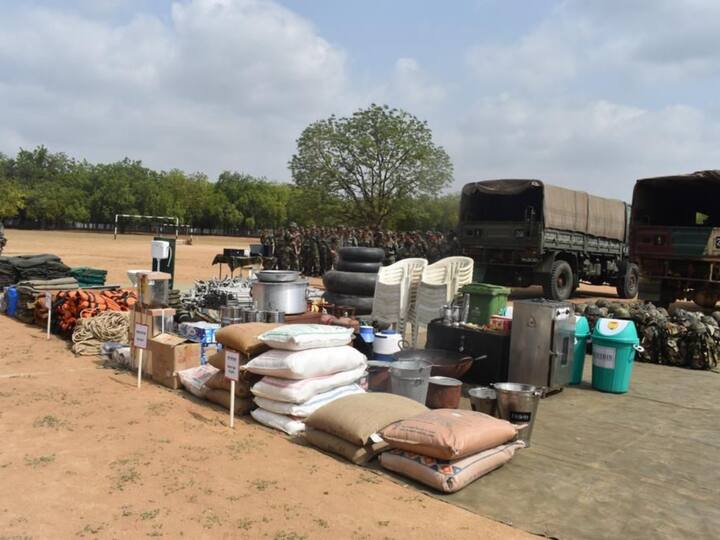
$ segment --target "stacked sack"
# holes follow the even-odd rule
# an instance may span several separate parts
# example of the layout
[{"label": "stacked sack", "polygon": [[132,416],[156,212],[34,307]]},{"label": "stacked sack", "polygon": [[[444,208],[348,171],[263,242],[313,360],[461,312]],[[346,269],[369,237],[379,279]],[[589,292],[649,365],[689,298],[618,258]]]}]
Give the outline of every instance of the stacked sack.
[{"label": "stacked sack", "polygon": [[257,356],[244,365],[242,369],[250,373],[263,376],[261,380],[252,386],[252,393],[258,408],[250,413],[256,421],[269,427],[281,430],[290,435],[295,435],[305,430],[304,419],[321,407],[345,396],[365,392],[357,382],[366,375],[366,357],[350,345],[353,330],[349,328],[311,324],[282,325],[259,336],[260,340],[272,349]]},{"label": "stacked sack", "polygon": [[391,425],[381,432],[382,439],[393,449],[380,455],[380,463],[385,468],[446,493],[458,491],[484,475],[510,461],[517,449],[526,446],[522,441],[517,441],[517,427],[510,423],[475,411],[448,409],[436,409]]},{"label": "stacked sack", "polygon": [[389,449],[388,444],[384,442],[379,433],[383,429],[393,423],[416,416],[429,410],[426,406],[406,397],[385,393],[365,393],[341,398],[320,408],[307,419],[305,437],[310,444],[326,452],[340,456],[356,464],[361,465],[366,463],[382,452]]}]

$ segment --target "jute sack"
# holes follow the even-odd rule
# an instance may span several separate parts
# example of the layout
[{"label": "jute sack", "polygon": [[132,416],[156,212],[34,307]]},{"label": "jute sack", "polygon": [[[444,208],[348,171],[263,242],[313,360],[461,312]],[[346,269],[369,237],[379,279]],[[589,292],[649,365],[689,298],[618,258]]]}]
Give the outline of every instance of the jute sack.
[{"label": "jute sack", "polygon": [[389,426],[382,431],[381,436],[392,447],[443,460],[457,459],[498,446],[515,438],[517,430],[513,424],[482,413],[468,410],[444,409],[437,409],[401,421]]},{"label": "jute sack", "polygon": [[250,357],[268,350],[270,347],[258,339],[260,335],[276,328],[282,325],[273,323],[244,323],[226,326],[217,331],[216,336],[216,340],[224,346]]},{"label": "jute sack", "polygon": [[366,393],[347,396],[334,401],[322,407],[309,416],[306,420],[306,424],[311,427],[336,436],[357,446],[363,446],[369,442],[372,435],[379,442],[378,432],[392,423],[418,415],[429,410],[424,405],[405,397],[384,393]]},{"label": "jute sack", "polygon": [[[207,380],[206,385],[209,389],[222,390],[230,392],[231,386],[231,381],[224,376],[224,371],[219,371],[208,380]],[[252,397],[251,388],[252,384],[240,375],[238,382],[236,380],[235,389],[235,395],[243,398],[248,397]]]},{"label": "jute sack", "polygon": [[[230,392],[225,390],[209,389],[205,395],[205,399],[223,407],[229,411],[230,407]],[[252,399],[242,398],[235,398],[235,415],[245,415],[251,411],[253,404]]]},{"label": "jute sack", "polygon": [[334,435],[306,426],[305,437],[308,442],[319,449],[332,454],[338,455],[355,464],[359,465],[363,465],[385,450],[389,449],[389,446],[383,442],[369,444],[362,446],[357,446]]},{"label": "jute sack", "polygon": [[525,447],[523,442],[518,441],[486,450],[457,460],[440,460],[401,450],[395,449],[382,453],[379,458],[380,462],[383,467],[443,492],[450,493],[460,490],[479,478],[508,462],[513,456],[516,449]]}]

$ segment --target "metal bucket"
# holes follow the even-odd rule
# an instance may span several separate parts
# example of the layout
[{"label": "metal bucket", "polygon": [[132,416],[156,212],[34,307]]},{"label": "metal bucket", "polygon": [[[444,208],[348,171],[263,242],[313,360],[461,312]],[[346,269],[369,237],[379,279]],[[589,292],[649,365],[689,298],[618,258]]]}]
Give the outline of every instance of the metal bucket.
[{"label": "metal bucket", "polygon": [[473,388],[468,391],[472,410],[493,416],[496,416],[497,410],[497,397],[496,392],[493,388],[482,386]]},{"label": "metal bucket", "polygon": [[532,432],[539,402],[542,393],[540,389],[533,385],[509,383],[497,383],[493,385],[497,395],[497,405],[499,418],[507,420],[516,425],[524,425],[524,427],[518,430],[518,440],[522,441],[529,447]]},{"label": "metal bucket", "polygon": [[432,409],[457,409],[459,406],[462,388],[462,381],[453,378],[441,376],[430,376],[427,397],[426,406]]},{"label": "metal bucket", "polygon": [[390,367],[390,392],[397,395],[401,395],[422,403],[424,405],[426,401],[430,374],[432,365],[427,362],[419,361],[394,361]]},{"label": "metal bucket", "polygon": [[283,323],[285,319],[285,313],[281,311],[277,310],[269,310],[265,312],[266,316],[266,322],[271,323]]}]

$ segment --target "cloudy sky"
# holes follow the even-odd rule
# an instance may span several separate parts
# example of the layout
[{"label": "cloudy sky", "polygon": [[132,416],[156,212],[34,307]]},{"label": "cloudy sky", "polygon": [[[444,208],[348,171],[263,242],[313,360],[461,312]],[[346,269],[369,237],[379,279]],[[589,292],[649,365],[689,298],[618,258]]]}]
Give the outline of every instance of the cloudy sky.
[{"label": "cloudy sky", "polygon": [[455,165],[455,189],[469,181],[502,177],[532,177],[609,196],[630,198],[634,178],[720,167],[720,48],[717,44],[720,2],[716,0],[458,0],[450,2],[411,0],[188,0],[171,2],[162,0],[0,0],[0,151],[9,154],[41,144],[92,161],[113,161],[128,156],[155,168],[206,172],[212,179],[225,168],[288,181],[287,164],[303,126],[333,113],[344,115],[375,101],[403,108],[429,122],[437,142],[447,149]]}]

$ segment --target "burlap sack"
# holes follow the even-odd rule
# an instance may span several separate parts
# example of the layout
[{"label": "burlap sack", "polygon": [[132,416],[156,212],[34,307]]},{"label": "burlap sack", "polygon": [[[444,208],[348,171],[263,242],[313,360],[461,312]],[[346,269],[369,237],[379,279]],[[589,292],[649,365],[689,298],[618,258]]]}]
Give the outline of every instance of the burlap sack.
[{"label": "burlap sack", "polygon": [[389,446],[384,442],[368,444],[364,446],[357,446],[331,434],[318,430],[312,428],[306,427],[305,436],[306,440],[312,445],[323,451],[342,457],[351,462],[358,465],[363,465],[385,450],[389,449]]},{"label": "burlap sack", "polygon": [[[205,383],[209,389],[222,390],[229,392],[231,388],[231,381],[225,377],[223,371],[220,371],[214,375]],[[252,394],[250,390],[252,384],[246,380],[241,375],[238,381],[236,381],[235,388],[235,395],[242,398],[252,397]]]},{"label": "burlap sack", "polygon": [[[205,399],[223,407],[229,411],[230,407],[230,392],[225,390],[209,389],[205,395]],[[242,398],[235,398],[235,415],[244,415],[249,413],[253,406],[253,402],[252,399]]]},{"label": "burlap sack", "polygon": [[379,458],[381,464],[384,468],[393,471],[438,490],[447,493],[455,492],[465,487],[482,476],[510,461],[517,449],[524,447],[524,443],[518,441],[490,449],[456,460],[449,461],[443,460],[438,460],[410,452],[395,449],[382,453]]},{"label": "burlap sack", "polygon": [[381,434],[384,440],[392,447],[439,459],[457,459],[496,447],[513,439],[517,433],[516,427],[510,423],[479,412],[466,410],[444,409],[436,409],[396,423],[385,428]]},{"label": "burlap sack", "polygon": [[363,446],[368,443],[371,435],[375,434],[387,426],[395,422],[418,415],[429,410],[424,405],[405,397],[383,393],[367,393],[347,396],[332,402],[320,408],[307,418],[306,425],[336,436],[357,446]]},{"label": "burlap sack", "polygon": [[249,357],[251,357],[269,350],[269,346],[257,339],[258,336],[282,325],[274,323],[245,323],[226,326],[217,331],[215,339],[225,347],[235,350]]}]

